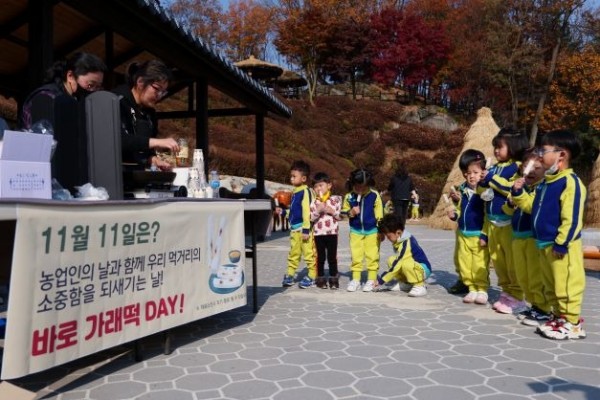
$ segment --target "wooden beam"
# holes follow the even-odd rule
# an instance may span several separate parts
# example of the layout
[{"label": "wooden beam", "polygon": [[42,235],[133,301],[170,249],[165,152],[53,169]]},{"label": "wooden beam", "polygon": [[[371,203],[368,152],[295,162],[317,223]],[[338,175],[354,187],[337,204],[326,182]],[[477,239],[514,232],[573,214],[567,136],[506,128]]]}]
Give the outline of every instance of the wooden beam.
[{"label": "wooden beam", "polygon": [[[226,109],[209,109],[206,116],[210,118],[217,117],[246,116],[255,115],[255,112],[248,108],[230,108]],[[183,110],[185,111],[180,111],[158,112],[156,115],[158,119],[180,119],[193,118],[196,116],[196,112],[193,110]]]},{"label": "wooden beam", "polygon": [[255,114],[255,129],[256,133],[255,136],[256,144],[255,142],[256,152],[256,178],[257,198],[262,198],[265,193],[265,162],[264,139],[264,114]]},{"label": "wooden beam", "polygon": [[27,91],[35,89],[43,83],[45,74],[52,64],[53,60],[53,12],[54,2],[50,1],[45,1],[29,0],[27,8],[28,18],[28,33],[29,37],[28,50],[29,54],[28,67],[28,82],[30,86]]},{"label": "wooden beam", "polygon": [[196,148],[201,148],[204,154],[205,168],[205,172],[208,172],[209,152],[208,121],[208,81],[204,78],[199,78],[196,82]]},{"label": "wooden beam", "polygon": [[27,9],[10,20],[4,23],[0,27],[0,39],[5,39],[9,37],[12,33],[26,24],[28,20],[28,14]]},{"label": "wooden beam", "polygon": [[77,35],[75,39],[62,46],[60,49],[56,49],[55,54],[55,59],[61,59],[67,57],[69,54],[85,45],[90,42],[97,37],[103,34],[105,30],[102,26],[98,25],[91,28],[82,33]]}]

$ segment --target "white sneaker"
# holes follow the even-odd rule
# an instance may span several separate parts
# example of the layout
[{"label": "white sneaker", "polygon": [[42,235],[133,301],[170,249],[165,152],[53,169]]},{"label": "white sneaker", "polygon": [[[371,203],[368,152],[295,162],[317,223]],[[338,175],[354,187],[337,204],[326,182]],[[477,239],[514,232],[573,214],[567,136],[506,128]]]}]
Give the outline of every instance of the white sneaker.
[{"label": "white sneaker", "polygon": [[351,292],[355,292],[360,286],[360,281],[356,280],[351,280],[348,285],[347,287],[347,291]]},{"label": "white sneaker", "polygon": [[469,304],[474,303],[477,297],[477,292],[475,291],[470,291],[468,294],[463,297],[463,303],[465,303]]},{"label": "white sneaker", "polygon": [[482,305],[483,305],[487,304],[488,300],[488,296],[487,292],[482,291],[478,291],[475,300],[474,299],[475,304]]},{"label": "white sneaker", "polygon": [[410,290],[408,294],[409,297],[421,297],[426,295],[427,294],[427,290],[425,286],[413,286]]},{"label": "white sneaker", "polygon": [[375,286],[375,282],[373,280],[369,280],[367,281],[366,281],[362,288],[362,291],[365,292],[372,292]]}]

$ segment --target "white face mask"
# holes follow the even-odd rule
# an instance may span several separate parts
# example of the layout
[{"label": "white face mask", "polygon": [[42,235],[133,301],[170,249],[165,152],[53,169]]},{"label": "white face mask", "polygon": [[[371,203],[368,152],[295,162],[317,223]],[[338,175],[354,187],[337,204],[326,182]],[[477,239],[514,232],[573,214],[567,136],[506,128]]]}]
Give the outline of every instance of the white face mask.
[{"label": "white face mask", "polygon": [[556,174],[556,173],[558,170],[559,159],[557,158],[551,167],[550,167],[545,171],[545,175],[547,176]]}]

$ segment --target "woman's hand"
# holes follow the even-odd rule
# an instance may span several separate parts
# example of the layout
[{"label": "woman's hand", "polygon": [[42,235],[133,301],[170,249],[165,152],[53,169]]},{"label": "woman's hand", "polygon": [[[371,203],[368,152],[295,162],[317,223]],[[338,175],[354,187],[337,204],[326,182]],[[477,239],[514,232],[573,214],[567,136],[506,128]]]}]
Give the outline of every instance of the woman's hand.
[{"label": "woman's hand", "polygon": [[153,156],[151,160],[151,164],[157,167],[159,170],[164,171],[171,171],[174,167],[169,163],[157,156]]},{"label": "woman's hand", "polygon": [[172,138],[149,138],[149,149],[165,149],[175,153],[179,152],[180,148],[176,140]]}]

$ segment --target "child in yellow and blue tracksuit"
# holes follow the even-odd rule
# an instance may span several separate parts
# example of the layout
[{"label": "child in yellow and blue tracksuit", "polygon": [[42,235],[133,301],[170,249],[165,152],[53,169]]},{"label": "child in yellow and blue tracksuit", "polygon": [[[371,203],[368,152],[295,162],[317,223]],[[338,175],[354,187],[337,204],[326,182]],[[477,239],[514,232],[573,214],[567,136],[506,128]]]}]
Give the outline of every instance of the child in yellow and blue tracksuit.
[{"label": "child in yellow and blue tracksuit", "polygon": [[305,161],[294,161],[290,169],[290,181],[294,188],[289,209],[287,210],[290,229],[290,249],[288,257],[288,266],[282,282],[282,286],[286,287],[294,285],[294,278],[302,256],[307,266],[307,275],[299,283],[299,287],[304,289],[313,286],[316,275],[316,265],[315,248],[311,223],[310,206],[314,196],[310,188],[306,185],[310,172],[310,167]]},{"label": "child in yellow and blue tracksuit", "polygon": [[457,190],[460,195],[460,199],[455,209],[448,212],[448,217],[457,223],[455,254],[454,258],[459,275],[463,283],[468,288],[468,292],[463,298],[463,303],[473,303],[481,305],[487,304],[489,283],[489,253],[486,246],[481,245],[480,238],[484,222],[484,203],[477,191],[477,186],[482,178],[486,163],[484,154],[478,150],[466,149],[459,158],[459,167],[466,180]]},{"label": "child in yellow and blue tracksuit", "polygon": [[408,293],[408,297],[418,297],[425,296],[427,292],[425,281],[431,274],[431,265],[424,252],[418,243],[415,237],[405,230],[404,222],[401,216],[393,214],[388,214],[383,217],[379,224],[379,232],[387,238],[392,243],[395,253],[393,256],[389,257],[387,263],[389,269],[378,278],[378,282],[376,286],[377,291],[388,289],[391,282],[395,279],[400,284],[406,284],[410,285],[410,289]]},{"label": "child in yellow and blue tracksuit", "polygon": [[370,172],[363,169],[357,169],[352,172],[348,181],[349,192],[345,195],[342,207],[342,213],[349,216],[350,236],[351,264],[350,268],[352,276],[346,290],[352,292],[356,291],[361,285],[360,281],[363,268],[363,261],[366,260],[367,268],[367,280],[361,289],[365,292],[371,292],[376,285],[377,274],[379,267],[379,259],[380,241],[378,233],[378,223],[383,216],[383,206],[380,194],[372,188],[374,181]]},{"label": "child in yellow and blue tracksuit", "polygon": [[586,188],[570,166],[571,161],[579,155],[581,148],[576,136],[571,131],[557,130],[544,134],[540,139],[537,154],[545,171],[545,179],[536,187],[534,199],[527,195],[523,189],[525,182],[522,178],[515,182],[512,191],[513,200],[517,206],[532,215],[532,232],[539,252],[545,298],[549,305],[549,320],[537,327],[538,332],[544,337],[560,340],[586,338],[580,314],[585,286],[581,232],[583,225],[583,213],[586,197]]},{"label": "child in yellow and blue tracksuit", "polygon": [[511,189],[511,184],[516,178],[520,163],[514,160],[521,160],[524,152],[528,145],[528,140],[526,134],[504,127],[493,139],[494,153],[498,163],[490,167],[480,185],[480,196],[486,203],[485,209],[486,215],[483,231],[481,237],[482,242],[487,242],[490,258],[493,263],[498,280],[498,284],[502,291],[498,300],[492,306],[497,312],[511,314],[513,311],[527,307],[523,300],[523,293],[518,284],[512,258],[512,215],[507,214],[504,207]]},{"label": "child in yellow and blue tracksuit", "polygon": [[411,202],[410,200],[411,206],[411,221],[416,221],[420,220],[419,209],[420,208],[419,201],[419,196],[415,189],[413,190],[411,194]]},{"label": "child in yellow and blue tracksuit", "polygon": [[[517,280],[524,294],[526,300],[532,306],[519,313],[518,317],[523,325],[538,326],[549,320],[548,310],[550,306],[547,302],[543,293],[543,283],[539,257],[532,229],[532,218],[530,213],[516,207],[513,212],[512,223],[513,232],[512,251]],[[544,179],[544,169],[534,151],[528,151],[525,156],[521,168],[521,174],[525,180],[525,186],[523,186],[524,195],[529,195],[533,201],[537,185]],[[514,204],[511,197],[508,203]]]}]

